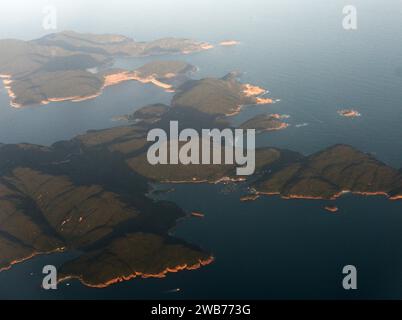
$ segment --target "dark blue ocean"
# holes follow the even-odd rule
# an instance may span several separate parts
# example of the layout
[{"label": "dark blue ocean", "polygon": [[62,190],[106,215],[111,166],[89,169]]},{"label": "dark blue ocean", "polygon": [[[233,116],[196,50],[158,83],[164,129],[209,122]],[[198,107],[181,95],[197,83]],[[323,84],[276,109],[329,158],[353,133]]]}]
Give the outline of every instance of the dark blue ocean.
[{"label": "dark blue ocean", "polygon": [[[60,7],[60,28],[86,32],[121,33],[139,40],[150,40],[167,36],[187,37],[214,43],[227,39],[240,40],[240,45],[233,47],[217,47],[212,50],[191,55],[158,57],[157,59],[182,59],[198,67],[197,78],[209,76],[220,77],[233,70],[243,72],[242,81],[262,86],[270,91],[269,96],[281,101],[273,105],[249,107],[232,120],[238,123],[258,113],[270,112],[290,115],[290,127],[285,130],[258,135],[257,145],[281,147],[309,154],[337,143],[345,143],[375,155],[380,160],[397,168],[402,167],[402,63],[401,29],[402,3],[396,0],[380,1],[354,0],[358,15],[358,30],[348,32],[342,28],[342,10],[348,1],[292,0],[254,1],[175,1],[174,10],[165,1],[157,0],[147,4],[143,1],[117,1],[93,10],[93,0],[75,9]],[[250,203],[241,203],[242,186],[203,185],[174,185],[176,191],[162,196],[189,210],[205,211],[205,219],[190,218],[180,221],[172,233],[213,253],[216,259],[214,263],[200,270],[171,274],[165,279],[136,279],[103,289],[88,289],[74,281],[60,285],[58,290],[48,292],[41,289],[41,268],[46,264],[58,265],[69,258],[70,253],[37,257],[0,274],[0,298],[167,298],[328,298],[332,299],[385,298],[402,298],[402,202],[392,202],[380,197],[345,196],[334,203],[341,209],[337,215],[322,210],[327,201],[285,200],[275,197],[264,197]],[[28,142],[49,145],[60,140],[69,139],[90,129],[99,129],[125,124],[111,119],[133,111],[146,104],[160,102],[168,103],[173,96],[153,86],[130,82],[106,89],[98,99],[76,103],[64,102],[19,109],[10,108],[5,90],[0,88],[0,143]],[[18,27],[8,19],[0,23],[1,37],[34,38],[47,33],[37,26],[37,17],[33,15]],[[342,267],[349,264],[356,265],[358,272],[358,291],[345,291],[342,287]],[[156,57],[137,59],[118,59],[115,66],[135,68]],[[337,109],[353,108],[361,112],[361,117],[350,119],[339,117]]]}]

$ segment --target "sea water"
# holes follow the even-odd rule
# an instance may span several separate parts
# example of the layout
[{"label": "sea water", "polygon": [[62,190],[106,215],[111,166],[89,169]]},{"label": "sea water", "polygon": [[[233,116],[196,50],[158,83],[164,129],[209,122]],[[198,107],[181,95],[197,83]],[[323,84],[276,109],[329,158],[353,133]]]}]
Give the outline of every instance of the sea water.
[{"label": "sea water", "polygon": [[[358,30],[346,31],[342,27],[344,1],[292,0],[260,1],[198,1],[193,2],[179,1],[178,10],[163,10],[165,5],[159,0],[152,9],[142,2],[133,2],[132,10],[120,10],[119,18],[102,19],[107,12],[103,9],[92,13],[91,19],[85,19],[85,14],[64,19],[63,28],[83,31],[121,33],[143,41],[168,36],[179,36],[208,41],[216,45],[215,49],[191,55],[116,60],[117,67],[135,68],[153,59],[180,59],[193,64],[200,69],[194,76],[200,78],[209,76],[220,77],[233,70],[243,72],[242,81],[262,86],[270,91],[269,96],[281,100],[273,105],[249,106],[231,121],[240,123],[259,113],[277,113],[290,115],[288,129],[258,135],[258,146],[275,146],[310,154],[337,143],[346,143],[371,154],[391,166],[402,167],[402,75],[402,48],[399,44],[402,34],[401,26],[402,4],[395,0],[383,6],[377,1],[354,1],[358,11]],[[190,218],[182,220],[173,231],[174,235],[198,245],[215,256],[215,263],[198,270],[170,274],[164,279],[135,279],[103,289],[89,289],[74,281],[61,284],[58,291],[41,290],[41,269],[45,263],[59,265],[71,254],[59,254],[34,258],[0,274],[0,297],[45,298],[340,298],[402,298],[402,203],[389,201],[381,197],[359,197],[348,195],[335,201],[340,210],[336,215],[323,210],[328,201],[284,200],[277,197],[262,197],[253,202],[241,203],[238,198],[243,194],[240,186],[229,187],[224,185],[194,185],[174,185],[175,191],[161,196],[175,202],[188,211],[197,210],[205,213],[205,219]],[[128,82],[108,89],[99,98],[78,103],[64,102],[16,110],[9,107],[5,90],[0,90],[0,141],[7,143],[26,142],[50,145],[59,140],[71,138],[90,129],[98,129],[125,124],[111,121],[112,117],[131,112],[145,104],[160,102],[168,103],[172,96],[151,85]],[[358,291],[345,291],[342,287],[342,267],[349,264],[355,265],[358,271]],[[353,119],[339,117],[337,110],[346,108],[357,109],[363,115]],[[235,39],[241,44],[233,47],[221,47],[216,44],[225,39]],[[28,36],[23,30],[10,29],[8,36]],[[31,28],[32,37],[42,33]]]}]

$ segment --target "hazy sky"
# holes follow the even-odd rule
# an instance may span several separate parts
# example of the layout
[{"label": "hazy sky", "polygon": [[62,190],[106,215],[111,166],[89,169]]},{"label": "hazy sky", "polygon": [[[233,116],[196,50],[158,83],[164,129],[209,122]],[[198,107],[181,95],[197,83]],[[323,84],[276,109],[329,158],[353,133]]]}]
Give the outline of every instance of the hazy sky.
[{"label": "hazy sky", "polygon": [[221,30],[225,30],[225,24],[232,25],[233,20],[239,20],[252,19],[255,10],[267,5],[267,1],[262,0],[244,1],[222,0],[115,0],[34,0],[1,0],[0,37],[21,37],[28,38],[46,33],[42,26],[43,15],[42,10],[47,6],[52,5],[57,9],[59,30],[80,28],[84,31],[101,32],[115,32],[115,30],[126,30],[133,35],[146,36],[157,32],[169,34],[185,35],[190,30],[199,30],[206,29],[219,25]]},{"label": "hazy sky", "polygon": [[[140,40],[147,40],[151,38],[167,36],[179,36],[203,38],[210,41],[212,37],[221,38],[231,38],[242,32],[254,32],[264,20],[277,21],[298,28],[302,27],[313,19],[328,20],[329,25],[334,21],[340,21],[343,6],[352,3],[358,6],[359,10],[362,14],[362,22],[369,13],[374,20],[377,12],[398,14],[400,18],[395,23],[400,24],[402,17],[402,5],[400,0],[300,0],[33,0],[1,0],[0,7],[1,12],[0,21],[0,38],[6,38],[10,37],[28,39],[37,37],[50,32],[71,29],[78,31],[118,33],[122,33]],[[58,23],[57,30],[44,30],[42,26],[44,8],[49,5],[54,6],[57,10]],[[264,30],[268,35],[277,30]]]}]

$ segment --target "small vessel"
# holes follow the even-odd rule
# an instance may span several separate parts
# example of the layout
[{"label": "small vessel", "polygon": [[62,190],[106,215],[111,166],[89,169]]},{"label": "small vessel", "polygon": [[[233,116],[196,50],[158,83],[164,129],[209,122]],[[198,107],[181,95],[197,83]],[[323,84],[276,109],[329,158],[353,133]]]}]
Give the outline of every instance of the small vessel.
[{"label": "small vessel", "polygon": [[173,288],[175,289],[167,290],[166,293],[174,293],[179,292],[182,290],[179,288]]}]

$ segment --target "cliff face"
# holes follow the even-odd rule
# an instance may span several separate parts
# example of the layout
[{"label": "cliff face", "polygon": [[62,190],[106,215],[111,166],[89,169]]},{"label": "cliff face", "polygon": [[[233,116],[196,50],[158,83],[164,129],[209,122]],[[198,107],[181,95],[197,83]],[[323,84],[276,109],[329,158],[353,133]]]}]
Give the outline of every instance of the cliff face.
[{"label": "cliff face", "polygon": [[92,287],[102,288],[118,282],[125,281],[138,277],[145,278],[163,278],[169,273],[178,272],[184,270],[195,270],[212,262],[213,258],[209,255],[189,247],[184,244],[179,242],[169,241],[155,234],[141,233],[130,233],[114,240],[105,247],[99,250],[93,250],[72,261],[65,264],[60,271],[60,280],[64,280],[72,278],[76,278],[86,285]]}]

